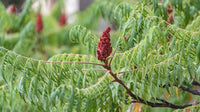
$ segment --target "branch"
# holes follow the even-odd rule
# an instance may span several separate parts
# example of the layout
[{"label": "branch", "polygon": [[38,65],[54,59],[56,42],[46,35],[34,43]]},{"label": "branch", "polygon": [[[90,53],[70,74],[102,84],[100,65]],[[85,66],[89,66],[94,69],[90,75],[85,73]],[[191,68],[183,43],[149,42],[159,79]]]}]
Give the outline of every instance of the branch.
[{"label": "branch", "polygon": [[176,105],[168,102],[164,100],[156,99],[162,102],[164,103],[158,103],[147,101],[138,96],[137,96],[134,94],[132,92],[123,82],[123,81],[118,78],[116,73],[113,73],[111,67],[106,64],[104,65],[106,66],[102,66],[106,69],[109,70],[110,75],[114,78],[114,81],[119,83],[127,92],[127,95],[128,93],[130,97],[134,100],[133,103],[135,103],[137,101],[139,103],[145,104],[150,106],[153,107],[167,107],[175,109],[183,109],[189,106],[192,106],[192,104]]},{"label": "branch", "polygon": [[[147,101],[148,102],[142,104],[146,104],[152,107],[169,107],[175,109],[183,109],[187,107],[194,105],[192,104],[187,104],[181,105],[177,105],[170,103],[165,100],[157,98],[155,99],[162,102],[163,103],[155,103]],[[129,103],[125,102],[126,104],[135,103],[142,103],[135,100],[134,100],[130,102]],[[198,103],[196,104],[200,104],[200,103]]]},{"label": "branch", "polygon": [[[72,64],[76,63],[81,64],[89,64],[94,65],[105,66],[102,64],[95,63],[85,62],[60,62],[63,63]],[[53,63],[55,63],[54,61]]]},{"label": "branch", "polygon": [[[10,52],[17,56],[21,57],[28,60],[32,60],[36,62],[40,62],[49,63],[57,63],[70,64],[76,64],[74,63],[83,64],[89,64],[103,66],[105,65],[97,63],[83,62],[75,62],[77,61],[71,62],[67,62],[53,61],[48,61],[36,59],[31,58],[24,56],[21,55],[7,49],[2,47],[0,47],[0,49],[3,49],[7,51],[8,52]],[[70,53],[70,55],[71,55],[71,54]]]},{"label": "branch", "polygon": [[97,71],[102,71],[107,72],[109,70],[103,69],[81,69],[84,71],[94,70]]},{"label": "branch", "polygon": [[[174,107],[176,109],[183,109],[187,107],[194,105],[192,104],[188,104],[180,105],[176,105],[168,102],[162,99],[156,98],[156,100],[160,101],[167,105],[171,107]],[[197,104],[199,104],[198,102]]]},{"label": "branch", "polygon": [[200,86],[200,83],[196,81],[193,81],[192,84],[198,86]]},{"label": "branch", "polygon": [[[174,86],[175,86],[184,91],[186,91],[192,93],[194,95],[200,95],[200,92],[197,90],[192,89],[188,87],[180,85],[179,87],[177,84],[172,85]],[[160,86],[164,88],[167,86],[170,87],[171,85],[169,84],[167,85]]]},{"label": "branch", "polygon": [[156,99],[158,100],[162,102],[163,103],[157,103],[146,101],[146,103],[141,102],[137,101],[132,101],[129,103],[142,103],[148,105],[152,107],[167,107],[175,109],[183,109],[187,107],[192,106],[192,104],[177,105],[170,103],[162,99]]},{"label": "branch", "polygon": [[116,77],[116,75],[111,72],[110,73],[114,78],[116,82],[117,82],[124,87],[129,95],[134,99],[138,101],[138,103],[140,103],[148,105],[152,107],[169,107],[175,109],[184,109],[185,107],[192,106],[192,104],[178,105],[173,104],[168,102],[164,100],[160,100],[164,103],[156,103],[148,101],[146,101],[138,96],[134,95],[131,91],[121,80]]},{"label": "branch", "polygon": [[188,87],[183,86],[181,85],[178,87],[178,85],[173,85],[175,86],[183,90],[184,91],[186,91],[192,93],[194,95],[200,95],[200,92],[197,90],[192,89]]}]

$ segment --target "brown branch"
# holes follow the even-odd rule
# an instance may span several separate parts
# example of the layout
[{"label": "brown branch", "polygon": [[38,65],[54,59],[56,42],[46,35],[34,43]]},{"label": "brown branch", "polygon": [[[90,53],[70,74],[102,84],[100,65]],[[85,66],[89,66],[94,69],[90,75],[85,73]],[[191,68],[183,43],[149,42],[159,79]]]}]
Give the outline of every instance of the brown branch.
[{"label": "brown branch", "polygon": [[197,90],[192,89],[188,87],[182,86],[183,85],[178,86],[177,84],[173,85],[175,86],[181,89],[181,90],[189,92],[193,94],[194,95],[200,95],[200,92]]},{"label": "brown branch", "polygon": [[[200,95],[200,91],[192,89],[188,87],[182,85],[178,86],[178,84],[173,84],[173,86],[175,86],[184,91],[186,91],[192,93],[194,95]],[[159,86],[165,88],[166,86],[170,87],[172,85],[168,84],[167,85]]]},{"label": "brown branch", "polygon": [[192,84],[198,86],[200,86],[200,83],[196,81],[193,81]]},{"label": "brown branch", "polygon": [[[176,105],[168,102],[162,99],[156,98],[156,100],[160,101],[170,106],[170,107],[174,107],[174,109],[183,109],[187,107],[194,105],[192,104],[188,104],[180,105]],[[199,104],[198,102],[197,104]]]},{"label": "brown branch", "polygon": [[192,104],[181,105],[177,105],[170,103],[166,101],[164,102],[164,100],[162,100],[163,103],[156,103],[148,101],[146,101],[138,96],[134,95],[131,91],[122,81],[123,80],[117,79],[119,78],[115,75],[117,74],[114,74],[111,70],[110,73],[115,80],[117,82],[121,85],[122,85],[125,90],[126,88],[127,93],[134,99],[138,101],[138,103],[140,103],[148,105],[152,107],[167,107],[175,109],[182,109],[189,106],[192,106]]},{"label": "brown branch", "polygon": [[163,103],[158,103],[147,101],[138,96],[137,96],[134,94],[132,92],[123,82],[123,81],[118,78],[116,73],[113,73],[111,69],[111,67],[106,64],[104,65],[106,66],[102,66],[106,69],[109,70],[110,75],[114,78],[114,82],[118,82],[127,92],[128,95],[129,93],[129,96],[133,99],[133,103],[135,103],[137,101],[139,103],[145,104],[150,106],[153,107],[167,107],[175,109],[183,109],[189,106],[192,106],[192,104],[178,105],[173,104],[168,102],[164,100],[156,99],[158,100],[162,102]]},{"label": "brown branch", "polygon": [[161,103],[157,103],[146,101],[146,103],[141,102],[137,101],[133,101],[129,103],[142,103],[148,105],[152,107],[167,107],[175,109],[183,109],[187,107],[192,106],[192,104],[177,105],[170,103],[162,99],[158,100],[158,99],[156,100],[163,102]]}]

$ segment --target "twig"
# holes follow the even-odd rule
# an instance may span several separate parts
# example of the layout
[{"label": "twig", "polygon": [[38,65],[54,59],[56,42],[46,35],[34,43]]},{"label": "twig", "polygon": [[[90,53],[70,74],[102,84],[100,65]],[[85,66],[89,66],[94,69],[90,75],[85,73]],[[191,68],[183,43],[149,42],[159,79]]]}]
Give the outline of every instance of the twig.
[{"label": "twig", "polygon": [[[177,105],[167,102],[166,100],[160,99],[159,98],[156,98],[156,100],[163,102],[164,104],[170,105],[171,107],[174,107],[178,109],[179,108],[179,109],[182,109],[188,107],[188,106],[192,106],[193,104],[184,104],[184,105]],[[198,102],[197,104],[199,104]],[[177,107],[178,107],[178,108]]]},{"label": "twig", "polygon": [[89,64],[94,65],[105,66],[102,64],[95,63],[85,62],[63,62],[61,63],[72,64],[76,63],[81,64]]},{"label": "twig", "polygon": [[74,63],[83,64],[90,64],[95,65],[103,66],[105,65],[96,63],[84,62],[66,62],[52,61],[47,61],[35,59],[23,56],[14,52],[2,47],[0,47],[0,50],[2,48],[3,49],[7,51],[7,52],[11,52],[17,56],[21,57],[28,60],[32,60],[36,62],[40,62],[49,63],[57,63],[70,64],[76,64]]},{"label": "twig", "polygon": [[145,104],[150,106],[153,107],[167,107],[175,109],[183,109],[189,106],[192,106],[192,104],[178,105],[173,104],[168,102],[164,100],[158,100],[164,102],[162,103],[156,103],[148,101],[147,101],[136,95],[132,93],[132,92],[123,82],[123,81],[118,78],[116,73],[113,73],[111,67],[105,64],[105,66],[102,66],[106,69],[109,70],[110,75],[114,78],[114,81],[119,83],[127,92],[128,95],[129,93],[129,95],[133,100],[134,104],[136,101],[139,103]]},{"label": "twig", "polygon": [[198,86],[200,86],[200,83],[196,81],[193,81],[192,84]]},{"label": "twig", "polygon": [[[167,107],[175,109],[183,109],[187,107],[192,106],[192,104],[177,105],[170,103],[162,99],[158,99],[156,100],[160,101],[164,103],[157,103],[146,101],[146,103],[142,103],[148,105],[152,107]],[[131,102],[129,103],[141,103],[143,102],[135,101],[133,101]]]},{"label": "twig", "polygon": [[184,32],[188,32],[192,34],[196,34],[194,33],[200,34],[200,32],[192,32],[181,28],[171,24],[172,23],[169,23],[161,18],[157,16],[152,16],[150,17],[154,18],[152,17],[160,19],[162,21],[163,21],[171,26],[175,27],[177,30],[183,30]]},{"label": "twig", "polygon": [[178,85],[175,85],[175,86],[183,90],[184,91],[186,91],[192,93],[194,95],[200,95],[200,92],[197,90],[192,89],[188,87],[183,86],[181,85],[178,87]]},{"label": "twig", "polygon": [[[178,84],[173,84],[173,86],[175,86],[184,91],[186,91],[192,93],[194,95],[200,95],[200,92],[197,90],[192,89],[188,87],[180,85],[179,87]],[[167,86],[170,87],[172,85],[168,84],[166,85],[160,86],[164,88]]]},{"label": "twig", "polygon": [[84,71],[94,70],[97,71],[103,71],[107,72],[109,70],[103,69],[81,69]]},{"label": "twig", "polygon": [[[148,105],[152,107],[167,107],[175,109],[182,109],[189,106],[192,106],[192,104],[181,105],[177,105],[170,103],[166,101],[164,102],[166,103],[156,103],[148,101],[146,101],[138,96],[134,95],[131,91],[121,80],[117,78],[116,74],[114,74],[111,70],[110,73],[115,80],[117,82],[121,85],[122,85],[125,90],[126,88],[126,90],[129,95],[130,96],[134,99],[138,101],[138,103],[140,103]],[[162,100],[163,102],[165,101],[163,100]]]},{"label": "twig", "polygon": [[134,100],[129,102],[128,103],[126,99],[125,101],[125,104],[138,103],[138,101]]},{"label": "twig", "polygon": [[[109,70],[105,69],[81,69],[84,71],[94,70],[97,71],[103,71],[107,72]],[[116,73],[117,74],[124,74],[125,73],[132,72],[132,70],[128,71],[124,71]],[[121,78],[121,75],[120,76]]]}]

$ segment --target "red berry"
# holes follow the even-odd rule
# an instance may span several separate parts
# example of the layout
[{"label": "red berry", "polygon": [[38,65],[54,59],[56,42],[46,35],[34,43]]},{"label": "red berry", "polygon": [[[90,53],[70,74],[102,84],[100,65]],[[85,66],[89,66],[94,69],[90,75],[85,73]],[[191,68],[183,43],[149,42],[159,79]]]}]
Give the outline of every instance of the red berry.
[{"label": "red berry", "polygon": [[43,25],[42,16],[39,12],[37,15],[35,26],[35,30],[37,33],[41,33],[42,29],[43,31]]},{"label": "red berry", "polygon": [[66,18],[67,20],[66,15],[65,13],[62,13],[59,18],[59,24],[60,26],[64,26],[66,23]]},{"label": "red berry", "polygon": [[11,10],[10,9],[11,13],[15,13],[16,10],[15,9],[16,5],[12,5]]}]

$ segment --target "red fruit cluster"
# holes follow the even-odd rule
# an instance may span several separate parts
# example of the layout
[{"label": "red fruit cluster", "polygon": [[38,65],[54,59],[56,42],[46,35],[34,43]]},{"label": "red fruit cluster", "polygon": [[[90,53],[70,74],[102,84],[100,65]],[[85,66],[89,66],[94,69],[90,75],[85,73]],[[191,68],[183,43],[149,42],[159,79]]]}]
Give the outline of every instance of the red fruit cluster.
[{"label": "red fruit cluster", "polygon": [[[169,17],[167,19],[167,25],[169,25],[169,23],[172,24],[174,23],[173,13],[171,12],[173,12],[172,5],[169,4],[167,8],[166,7],[168,14]],[[169,34],[167,38],[168,41],[172,40],[171,39],[171,34]]]},{"label": "red fruit cluster", "polygon": [[64,26],[66,23],[66,18],[67,20],[66,15],[65,13],[62,13],[59,18],[59,24],[60,26]]},{"label": "red fruit cluster", "polygon": [[167,10],[168,14],[171,14],[173,10],[170,6],[171,5],[168,5]]},{"label": "red fruit cluster", "polygon": [[14,4],[12,5],[11,5],[7,8],[7,12],[10,13],[15,14],[16,12],[16,5]]},{"label": "red fruit cluster", "polygon": [[35,26],[35,30],[38,34],[39,33],[43,30],[43,25],[42,16],[39,12],[37,15]]},{"label": "red fruit cluster", "polygon": [[174,23],[173,14],[172,15],[173,10],[169,4],[167,8],[166,7],[168,14],[169,18],[167,18],[167,23],[169,23],[173,24]]},{"label": "red fruit cluster", "polygon": [[111,29],[109,26],[102,34],[100,38],[100,40],[97,47],[97,51],[95,52],[97,52],[97,56],[98,60],[103,61],[101,62],[105,62],[107,57],[110,56],[110,55],[112,51],[112,49],[110,41],[110,34],[109,33]]},{"label": "red fruit cluster", "polygon": [[14,3],[11,7],[10,11],[11,13],[15,13],[16,11],[16,5]]},{"label": "red fruit cluster", "polygon": [[167,18],[167,23],[169,23],[173,24],[174,22],[173,15],[169,15],[169,18]]}]

